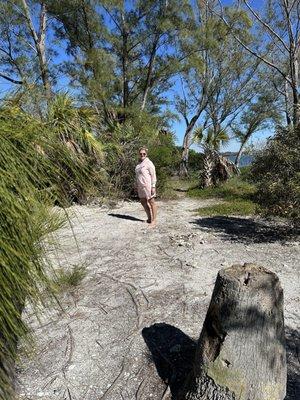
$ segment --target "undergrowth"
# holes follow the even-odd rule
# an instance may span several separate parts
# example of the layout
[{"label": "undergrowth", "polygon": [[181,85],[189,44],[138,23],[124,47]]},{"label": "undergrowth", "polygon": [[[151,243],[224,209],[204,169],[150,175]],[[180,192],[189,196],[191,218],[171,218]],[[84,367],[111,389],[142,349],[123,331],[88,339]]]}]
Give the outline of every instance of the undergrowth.
[{"label": "undergrowth", "polygon": [[255,191],[255,186],[245,180],[240,175],[232,178],[228,181],[216,187],[203,189],[197,187],[193,187],[187,191],[189,197],[204,199],[220,199],[221,203],[206,206],[197,210],[197,213],[202,216],[243,215],[251,215],[255,213],[256,204],[252,201]]},{"label": "undergrowth", "polygon": [[59,270],[55,271],[55,275],[53,281],[53,288],[56,292],[60,292],[77,287],[82,281],[86,275],[87,274],[86,267],[85,265],[74,265],[71,269],[67,270],[63,268],[57,269]]}]

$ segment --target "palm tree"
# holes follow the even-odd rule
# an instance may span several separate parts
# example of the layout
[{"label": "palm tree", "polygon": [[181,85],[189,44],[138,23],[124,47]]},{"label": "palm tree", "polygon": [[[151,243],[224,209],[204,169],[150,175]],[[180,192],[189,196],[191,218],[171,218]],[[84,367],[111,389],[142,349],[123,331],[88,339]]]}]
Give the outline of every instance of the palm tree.
[{"label": "palm tree", "polygon": [[[195,141],[197,141],[204,151],[203,171],[201,179],[201,187],[208,187],[212,186],[217,183],[220,179],[220,175],[221,169],[227,171],[226,160],[219,153],[221,145],[225,145],[230,141],[229,136],[227,132],[223,129],[216,130],[212,128],[208,128],[205,133],[201,126],[198,126],[194,132]],[[228,174],[226,171],[226,176],[224,176],[224,180],[228,178]]]},{"label": "palm tree", "polygon": [[106,178],[103,170],[104,156],[103,144],[96,138],[97,126],[97,119],[95,114],[92,109],[85,107],[80,107],[76,106],[71,98],[64,94],[56,97],[49,107],[46,124],[50,135],[48,142],[51,146],[46,146],[46,155],[57,164],[60,172],[56,185],[60,194],[58,200],[61,205],[61,200],[65,200],[65,204],[74,201],[81,203],[85,201],[89,191],[100,187]]}]

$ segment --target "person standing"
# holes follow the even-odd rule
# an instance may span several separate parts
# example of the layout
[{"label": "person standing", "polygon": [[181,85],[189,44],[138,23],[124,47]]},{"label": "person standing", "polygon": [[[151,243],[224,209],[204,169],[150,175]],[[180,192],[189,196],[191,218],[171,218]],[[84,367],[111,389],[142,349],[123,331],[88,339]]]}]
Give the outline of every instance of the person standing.
[{"label": "person standing", "polygon": [[156,174],[155,167],[151,160],[148,157],[148,149],[144,146],[139,149],[139,161],[135,169],[136,177],[136,181],[135,186],[142,205],[147,215],[147,221],[150,225],[152,227],[156,226],[157,210],[157,206],[155,202],[156,190]]}]

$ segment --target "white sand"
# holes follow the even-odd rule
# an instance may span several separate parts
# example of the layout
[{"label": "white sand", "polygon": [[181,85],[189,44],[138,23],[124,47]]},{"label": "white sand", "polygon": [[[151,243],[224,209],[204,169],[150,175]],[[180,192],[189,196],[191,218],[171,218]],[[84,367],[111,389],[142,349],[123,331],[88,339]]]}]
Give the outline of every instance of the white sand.
[{"label": "white sand", "polygon": [[[285,303],[285,321],[288,330],[299,330],[299,305],[300,301],[299,278],[300,243],[294,239],[287,241],[278,239],[269,232],[255,234],[260,225],[251,219],[198,218],[193,210],[212,201],[182,199],[159,203],[159,220],[157,228],[152,230],[144,223],[123,216],[146,219],[140,204],[133,202],[125,202],[115,209],[109,210],[98,207],[77,206],[71,207],[73,232],[69,225],[57,232],[60,245],[58,261],[65,268],[80,263],[86,263],[88,273],[78,288],[62,298],[63,312],[57,307],[44,311],[39,322],[29,311],[24,316],[30,323],[37,337],[35,354],[29,359],[23,357],[18,370],[18,392],[22,399],[70,399],[75,400],[126,399],[161,399],[166,387],[157,374],[141,334],[141,329],[156,322],[165,322],[179,328],[188,335],[196,339],[201,329],[218,270],[236,263],[253,262],[263,265],[278,274],[284,289]],[[293,358],[295,372],[299,368]]]}]

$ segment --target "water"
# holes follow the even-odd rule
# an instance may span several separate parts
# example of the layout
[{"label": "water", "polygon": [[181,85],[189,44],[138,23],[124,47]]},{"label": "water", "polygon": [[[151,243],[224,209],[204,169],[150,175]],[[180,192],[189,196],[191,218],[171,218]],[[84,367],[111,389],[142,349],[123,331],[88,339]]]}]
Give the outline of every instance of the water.
[{"label": "water", "polygon": [[[254,157],[252,155],[242,154],[239,165],[241,167],[247,166],[251,165],[254,160]],[[235,161],[236,155],[231,155],[227,156],[228,159],[233,162]]]}]

